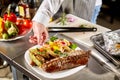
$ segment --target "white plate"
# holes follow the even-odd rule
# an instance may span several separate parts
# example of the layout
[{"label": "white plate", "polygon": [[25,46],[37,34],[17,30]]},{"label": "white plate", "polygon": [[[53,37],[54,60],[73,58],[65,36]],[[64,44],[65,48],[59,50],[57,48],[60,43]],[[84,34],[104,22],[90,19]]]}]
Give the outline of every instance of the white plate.
[{"label": "white plate", "polygon": [[32,29],[28,30],[26,30],[26,33],[22,34],[12,38],[6,39],[0,39],[0,41],[12,41],[25,37],[26,34],[30,33]]},{"label": "white plate", "polygon": [[[54,79],[63,78],[71,75],[79,71],[85,67],[87,65],[80,66],[70,69],[56,72],[50,73],[48,73],[44,71],[40,68],[38,67],[34,67],[30,65],[31,60],[29,56],[29,49],[25,52],[24,59],[25,57],[25,60],[32,69],[39,74],[47,78]],[[40,45],[37,45],[30,48],[30,49],[40,47]]]}]

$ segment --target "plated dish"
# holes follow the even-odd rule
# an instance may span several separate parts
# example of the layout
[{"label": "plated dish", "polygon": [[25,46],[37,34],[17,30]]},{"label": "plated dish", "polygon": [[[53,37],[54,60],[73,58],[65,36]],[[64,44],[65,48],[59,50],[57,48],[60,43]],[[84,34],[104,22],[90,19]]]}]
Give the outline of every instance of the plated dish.
[{"label": "plated dish", "polygon": [[23,38],[24,37],[29,33],[31,32],[31,29],[27,30],[23,33],[14,37],[6,39],[4,39],[0,38],[0,41],[12,41]]},{"label": "plated dish", "polygon": [[[51,78],[54,79],[66,77],[71,75],[79,71],[85,67],[88,61],[90,55],[90,51],[84,51],[79,49],[81,48],[79,48],[74,45],[74,50],[68,47],[69,43],[70,42],[64,39],[58,39],[53,42],[46,43],[46,44],[42,46],[38,45],[32,47],[25,52],[25,60],[34,71],[43,76],[47,78]],[[59,44],[60,46],[56,45]],[[51,50],[48,49],[50,48]],[[66,45],[68,46],[65,46]]]},{"label": "plated dish", "polygon": [[24,37],[29,33],[31,32],[31,29],[27,30],[23,33],[24,34],[18,35],[16,36],[8,39],[4,39],[0,38],[0,41],[12,41],[23,38]]},{"label": "plated dish", "polygon": [[[24,58],[25,56],[25,60],[31,68],[32,69],[39,74],[47,78],[55,79],[62,78],[69,76],[83,69],[86,65],[75,67],[77,68],[74,68],[67,70],[56,72],[52,73],[48,73],[44,71],[40,68],[36,66],[33,67],[30,63],[31,61],[29,54],[29,50],[28,49],[25,53]],[[35,46],[31,47],[33,48],[37,48],[41,46],[37,45]]]},{"label": "plated dish", "polygon": [[[2,18],[0,16],[0,41],[11,41],[19,39],[23,37],[28,33],[31,31],[32,23],[33,22],[29,19],[25,19],[21,18],[22,19],[17,18],[14,14],[15,18],[14,16],[15,19],[11,18],[13,20],[10,20],[7,18],[6,17]],[[7,15],[6,13],[5,15]]]}]

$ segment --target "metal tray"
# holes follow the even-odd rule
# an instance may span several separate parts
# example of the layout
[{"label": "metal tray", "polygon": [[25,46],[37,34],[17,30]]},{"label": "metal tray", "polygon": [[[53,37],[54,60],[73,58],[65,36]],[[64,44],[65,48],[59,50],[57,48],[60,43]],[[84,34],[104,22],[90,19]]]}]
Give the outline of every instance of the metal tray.
[{"label": "metal tray", "polygon": [[[90,38],[93,43],[95,48],[103,55],[108,59],[116,66],[120,67],[120,56],[114,56],[110,54],[110,53],[105,50],[105,47],[103,38],[102,33],[99,34],[91,36],[91,38]],[[120,36],[120,29],[116,30],[112,32],[117,32]]]}]

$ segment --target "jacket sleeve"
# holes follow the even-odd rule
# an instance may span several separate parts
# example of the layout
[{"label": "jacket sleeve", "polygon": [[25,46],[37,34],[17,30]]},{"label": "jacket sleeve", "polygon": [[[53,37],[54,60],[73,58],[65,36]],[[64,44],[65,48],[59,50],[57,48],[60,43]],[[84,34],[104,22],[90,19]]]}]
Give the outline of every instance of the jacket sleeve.
[{"label": "jacket sleeve", "polygon": [[35,15],[32,20],[37,22],[41,23],[46,26],[48,23],[50,19],[59,9],[61,5],[64,0],[43,0],[42,4],[41,5],[38,9]]}]

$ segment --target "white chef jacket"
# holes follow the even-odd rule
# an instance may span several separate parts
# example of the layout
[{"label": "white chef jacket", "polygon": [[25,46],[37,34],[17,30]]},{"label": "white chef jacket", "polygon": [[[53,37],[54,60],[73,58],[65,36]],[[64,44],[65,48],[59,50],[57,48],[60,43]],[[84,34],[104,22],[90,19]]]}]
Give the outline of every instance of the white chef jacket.
[{"label": "white chef jacket", "polygon": [[102,0],[96,0],[95,6],[99,6],[100,5],[101,7],[102,3]]},{"label": "white chef jacket", "polygon": [[64,0],[43,0],[42,4],[41,5],[38,9],[35,15],[32,20],[37,22],[41,23],[46,26],[48,23],[51,17],[57,12],[61,5]]},{"label": "white chef jacket", "polygon": [[[37,11],[34,17],[33,16],[33,21],[35,21],[41,23],[46,26],[49,22],[50,18],[57,12],[61,5],[63,1],[64,1],[65,4],[65,2],[68,3],[63,6],[67,5],[66,6],[66,7],[73,8],[73,5],[70,5],[70,2],[73,3],[72,0],[69,0],[65,1],[67,0],[43,0],[42,4],[41,5]],[[92,15],[95,5],[95,1],[97,0],[75,0],[75,6],[74,10],[71,9],[71,12],[70,13],[73,11],[73,14],[79,17],[89,21],[91,20]]]}]

